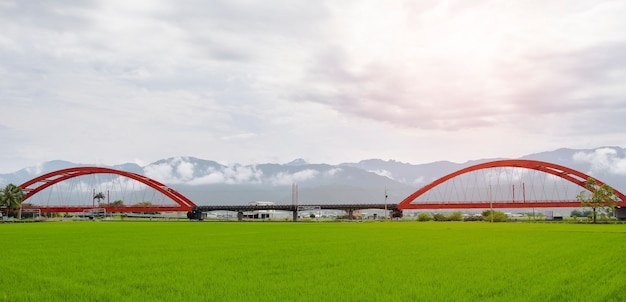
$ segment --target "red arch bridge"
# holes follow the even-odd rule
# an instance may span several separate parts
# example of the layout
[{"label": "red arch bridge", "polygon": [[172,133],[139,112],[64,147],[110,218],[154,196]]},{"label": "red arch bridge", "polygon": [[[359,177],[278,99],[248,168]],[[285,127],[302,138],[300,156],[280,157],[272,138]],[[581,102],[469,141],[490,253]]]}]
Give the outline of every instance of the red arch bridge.
[{"label": "red arch bridge", "polygon": [[[355,210],[368,209],[389,209],[397,217],[404,210],[452,209],[486,209],[543,208],[580,207],[580,202],[576,201],[576,196],[581,190],[585,190],[585,184],[588,178],[592,178],[600,185],[605,183],[584,173],[557,164],[531,160],[498,160],[475,165],[453,172],[434,181],[411,194],[398,203],[368,203],[301,205],[233,205],[199,206],[172,188],[155,180],[136,173],[101,167],[76,167],[51,172],[34,178],[20,185],[25,193],[23,209],[31,211],[73,213],[95,211],[135,213],[172,212],[187,212],[187,217],[201,220],[203,212],[219,210],[234,211],[240,214],[245,211],[277,210],[292,211],[296,221],[298,209],[308,208],[345,210],[350,216]],[[618,218],[626,218],[626,196],[619,191],[613,190],[618,199],[617,212]]]}]

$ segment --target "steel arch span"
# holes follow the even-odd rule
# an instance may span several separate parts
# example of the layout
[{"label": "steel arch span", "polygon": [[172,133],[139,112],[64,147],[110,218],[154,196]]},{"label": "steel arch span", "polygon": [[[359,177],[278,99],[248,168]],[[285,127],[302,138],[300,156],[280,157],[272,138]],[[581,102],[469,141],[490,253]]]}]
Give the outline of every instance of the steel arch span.
[{"label": "steel arch span", "polygon": [[[34,178],[18,186],[25,192],[25,196],[22,201],[23,202],[43,190],[53,185],[72,178],[94,174],[115,174],[135,180],[148,186],[163,194],[178,204],[180,207],[172,206],[162,206],[140,207],[132,206],[116,207],[115,212],[122,212],[170,211],[189,211],[197,205],[180,193],[162,183],[142,175],[130,172],[108,168],[100,167],[75,167],[54,171]],[[42,212],[67,212],[80,211],[92,208],[93,207],[61,207],[46,207],[42,208]]]},{"label": "steel arch span", "polygon": [[[485,169],[505,167],[530,169],[547,173],[562,178],[579,186],[585,189],[585,184],[588,178],[594,179],[598,185],[603,185],[603,182],[584,173],[567,167],[547,162],[532,160],[500,160],[483,163],[464,168],[442,177],[423,187],[407,197],[402,202],[398,204],[398,208],[402,210],[419,209],[435,209],[458,208],[484,208],[486,203],[439,203],[435,204],[411,203],[425,193],[448,180],[469,172]],[[581,202],[531,202],[527,203],[513,202],[499,202],[492,205],[495,208],[554,207],[579,207]],[[622,193],[614,189],[614,193],[620,200],[617,206],[626,206],[626,196]]]}]

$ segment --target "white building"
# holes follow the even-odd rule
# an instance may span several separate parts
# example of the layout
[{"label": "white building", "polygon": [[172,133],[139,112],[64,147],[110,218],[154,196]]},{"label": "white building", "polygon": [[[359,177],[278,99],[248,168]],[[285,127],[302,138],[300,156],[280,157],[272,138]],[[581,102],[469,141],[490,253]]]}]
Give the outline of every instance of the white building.
[{"label": "white building", "polygon": [[[274,210],[257,210],[253,211],[244,213],[245,218],[267,219],[272,218],[275,216],[276,211]],[[248,205],[257,206],[271,206],[276,204],[274,202],[266,201],[256,201],[248,203]]]}]

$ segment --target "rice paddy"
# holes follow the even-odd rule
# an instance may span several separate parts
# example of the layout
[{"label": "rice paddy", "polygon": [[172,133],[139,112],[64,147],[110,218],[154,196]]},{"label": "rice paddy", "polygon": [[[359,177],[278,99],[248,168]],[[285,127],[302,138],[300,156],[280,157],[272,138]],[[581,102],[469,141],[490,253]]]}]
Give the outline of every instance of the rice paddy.
[{"label": "rice paddy", "polygon": [[0,301],[334,301],[626,301],[626,279],[622,260],[626,253],[626,225],[590,225],[511,223],[493,224],[486,223],[388,222],[353,223],[187,222],[117,222],[88,221],[15,224],[0,224],[2,251]]}]

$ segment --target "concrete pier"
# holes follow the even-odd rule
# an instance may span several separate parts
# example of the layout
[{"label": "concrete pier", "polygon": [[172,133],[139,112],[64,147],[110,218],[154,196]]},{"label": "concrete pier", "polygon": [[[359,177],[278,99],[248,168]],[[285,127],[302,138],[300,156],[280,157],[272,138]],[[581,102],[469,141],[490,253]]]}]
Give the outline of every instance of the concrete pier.
[{"label": "concrete pier", "polygon": [[295,210],[292,212],[293,216],[293,222],[297,222],[298,220],[298,212],[299,211]]}]

